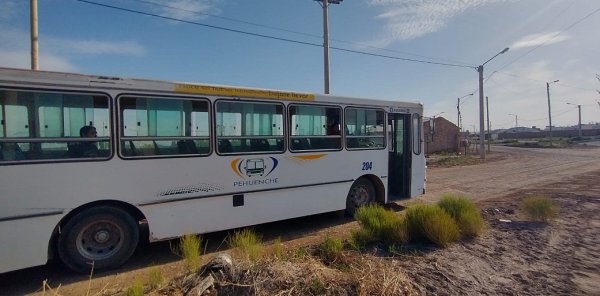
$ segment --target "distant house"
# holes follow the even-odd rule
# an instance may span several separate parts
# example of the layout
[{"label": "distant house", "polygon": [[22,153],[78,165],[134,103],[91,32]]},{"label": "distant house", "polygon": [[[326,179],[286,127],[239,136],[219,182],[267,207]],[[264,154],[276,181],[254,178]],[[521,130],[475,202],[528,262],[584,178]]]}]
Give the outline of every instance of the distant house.
[{"label": "distant house", "polygon": [[430,120],[424,120],[425,154],[429,154],[437,152],[457,152],[459,148],[459,128],[453,123],[442,117],[434,117],[433,132],[430,127]]}]

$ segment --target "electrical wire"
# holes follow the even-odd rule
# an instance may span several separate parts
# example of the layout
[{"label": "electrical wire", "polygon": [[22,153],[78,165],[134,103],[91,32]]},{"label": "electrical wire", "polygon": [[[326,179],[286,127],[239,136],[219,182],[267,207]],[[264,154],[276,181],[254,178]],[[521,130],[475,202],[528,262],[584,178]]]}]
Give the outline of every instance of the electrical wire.
[{"label": "electrical wire", "polygon": [[[279,27],[271,26],[243,20],[216,15],[198,11],[167,5],[147,0],[128,0],[132,1],[170,9],[192,13],[194,14],[207,16],[232,22],[240,23],[257,27],[280,31],[304,36],[321,39],[323,38],[323,36],[314,34],[287,29]],[[452,63],[461,63],[467,65],[468,63],[460,61],[456,61],[448,59],[442,59],[408,52],[378,47],[363,43],[347,41],[333,38],[329,38],[330,41],[369,48],[383,51],[396,53],[444,62],[444,61]],[[318,1],[314,1],[319,5],[321,5]],[[477,67],[474,64],[473,67]]]},{"label": "electrical wire", "polygon": [[[269,39],[316,47],[323,47],[323,45],[319,44],[302,41],[286,38],[263,34],[256,33],[217,26],[191,21],[156,14],[147,12],[110,5],[87,0],[76,0],[76,1],[88,4],[104,7],[136,14],[154,17],[168,20],[190,24],[224,31]],[[383,58],[399,60],[410,62],[438,65],[445,66],[467,68],[475,68],[474,66],[468,65],[455,64],[429,61],[391,56],[366,52],[362,51],[347,49],[339,47],[330,47],[331,49],[358,54]]]}]

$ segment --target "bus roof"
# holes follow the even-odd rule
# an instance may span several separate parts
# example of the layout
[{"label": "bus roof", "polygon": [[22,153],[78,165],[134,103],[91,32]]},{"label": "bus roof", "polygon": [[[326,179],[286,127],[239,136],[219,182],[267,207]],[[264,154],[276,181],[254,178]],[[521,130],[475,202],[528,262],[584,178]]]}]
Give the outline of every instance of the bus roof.
[{"label": "bus roof", "polygon": [[188,94],[199,94],[240,98],[249,98],[294,101],[321,102],[356,105],[369,105],[385,107],[398,107],[422,109],[422,103],[416,102],[350,97],[268,89],[254,88],[186,82],[180,82],[114,77],[71,73],[9,68],[0,67],[0,83],[9,84],[20,84],[25,83],[43,86],[55,86],[86,88],[162,92]]}]

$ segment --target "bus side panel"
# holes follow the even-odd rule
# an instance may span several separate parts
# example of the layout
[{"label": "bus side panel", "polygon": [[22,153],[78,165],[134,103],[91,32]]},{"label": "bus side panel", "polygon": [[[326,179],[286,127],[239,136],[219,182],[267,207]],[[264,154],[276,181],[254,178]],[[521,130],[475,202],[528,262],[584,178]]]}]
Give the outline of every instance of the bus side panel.
[{"label": "bus side panel", "polygon": [[63,215],[50,216],[31,218],[0,222],[0,273],[45,264],[47,261],[48,245],[54,226],[58,224]]},{"label": "bus side panel", "polygon": [[244,206],[233,207],[233,196],[225,196],[199,199],[142,207],[150,228],[150,241],[156,241],[176,237],[188,233],[204,233],[258,224],[344,209],[346,204],[346,194],[349,190],[352,182],[325,185],[252,193],[244,194]]},{"label": "bus side panel", "polygon": [[426,177],[425,164],[425,159],[423,151],[421,154],[417,155],[413,154],[412,160],[411,179],[411,197],[415,197],[424,194],[425,186],[426,186],[425,181]]}]

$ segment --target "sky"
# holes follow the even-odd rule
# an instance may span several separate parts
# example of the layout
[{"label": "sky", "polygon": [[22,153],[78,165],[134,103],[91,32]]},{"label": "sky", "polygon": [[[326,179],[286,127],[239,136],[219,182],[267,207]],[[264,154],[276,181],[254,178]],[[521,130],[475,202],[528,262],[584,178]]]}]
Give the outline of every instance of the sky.
[{"label": "sky", "polygon": [[[600,122],[600,81],[596,78],[600,71],[600,2],[596,0],[347,0],[338,5],[331,4],[329,8],[331,95],[423,102],[426,116],[440,116],[457,123],[457,100],[460,96],[464,130],[479,130],[479,96],[477,68],[508,46],[509,51],[484,64],[484,96],[489,97],[490,120],[492,129],[518,126],[545,128],[548,124],[548,101],[546,82],[559,81],[549,86],[553,126],[570,126],[578,123],[577,107],[566,103],[581,104],[582,123]],[[323,64],[323,12],[320,1],[307,0],[38,0],[40,70],[71,72],[87,74],[204,83],[319,93],[324,93]],[[0,0],[0,67],[30,68],[29,0]]]}]

